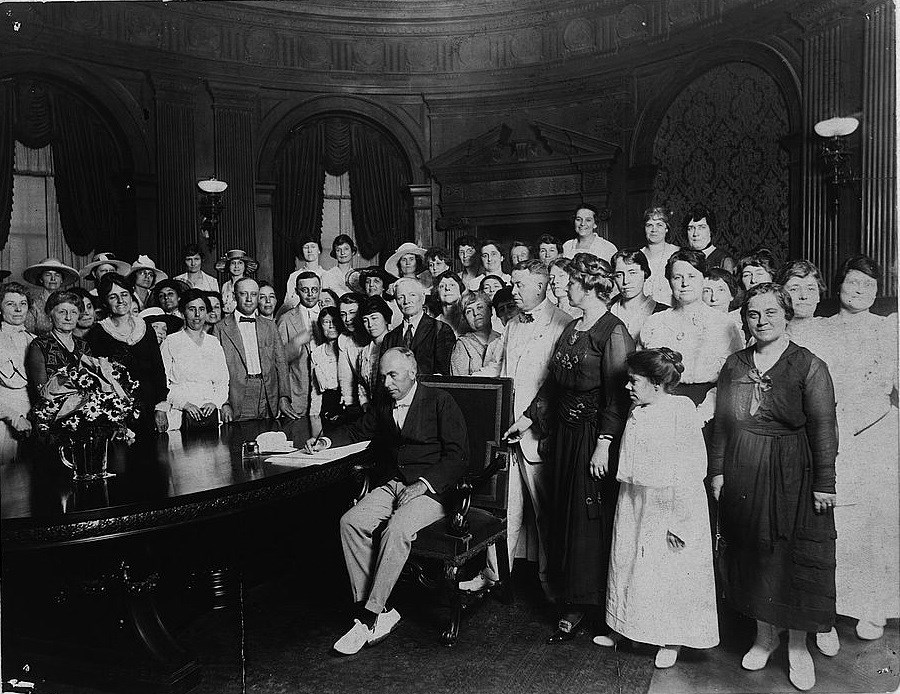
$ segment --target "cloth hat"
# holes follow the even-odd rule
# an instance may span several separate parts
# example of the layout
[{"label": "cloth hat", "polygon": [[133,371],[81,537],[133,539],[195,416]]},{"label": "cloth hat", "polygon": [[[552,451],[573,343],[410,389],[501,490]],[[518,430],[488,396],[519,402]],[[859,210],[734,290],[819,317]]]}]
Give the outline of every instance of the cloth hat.
[{"label": "cloth hat", "polygon": [[154,284],[153,291],[155,293],[163,288],[170,287],[176,291],[180,295],[192,287],[188,284],[180,280],[171,278],[167,278]]},{"label": "cloth hat", "polygon": [[5,270],[0,270],[0,281],[4,280],[11,275],[11,271]]},{"label": "cloth hat", "polygon": [[397,280],[396,276],[390,274],[379,266],[370,266],[365,268],[352,270],[347,274],[346,283],[349,288],[358,293],[365,295],[365,282],[368,277],[373,276],[381,277],[384,285],[385,291]]},{"label": "cloth hat", "polygon": [[25,269],[23,273],[24,279],[30,283],[35,285],[40,286],[39,281],[43,272],[47,270],[54,270],[58,272],[62,275],[62,288],[72,284],[79,280],[79,273],[73,268],[64,264],[57,258],[49,257],[42,261]]},{"label": "cloth hat", "polygon": [[126,276],[131,272],[131,266],[125,261],[116,259],[114,254],[108,252],[95,254],[92,262],[85,265],[79,273],[80,277],[84,279],[89,277],[92,273],[94,269],[102,265],[107,264],[114,266],[116,272],[121,275]]},{"label": "cloth hat", "polygon": [[400,277],[399,265],[399,261],[402,256],[409,254],[413,254],[419,256],[421,260],[420,262],[424,262],[424,257],[427,249],[422,248],[411,242],[404,242],[388,259],[384,265],[385,270],[396,277]]},{"label": "cloth hat", "polygon": [[230,261],[235,259],[244,260],[247,273],[253,273],[258,269],[259,265],[258,261],[248,255],[245,251],[238,249],[229,250],[229,251],[216,262],[215,269],[220,272],[225,272]]},{"label": "cloth hat", "polygon": [[157,268],[155,262],[146,255],[139,255],[136,261],[131,266],[128,276],[129,277],[139,270],[152,270],[155,274],[154,283],[167,279],[168,275]]},{"label": "cloth hat", "polygon": [[143,310],[138,314],[146,323],[148,327],[157,322],[164,322],[167,328],[167,332],[170,334],[181,329],[184,323],[183,319],[171,314],[167,314],[159,307],[150,307]]}]

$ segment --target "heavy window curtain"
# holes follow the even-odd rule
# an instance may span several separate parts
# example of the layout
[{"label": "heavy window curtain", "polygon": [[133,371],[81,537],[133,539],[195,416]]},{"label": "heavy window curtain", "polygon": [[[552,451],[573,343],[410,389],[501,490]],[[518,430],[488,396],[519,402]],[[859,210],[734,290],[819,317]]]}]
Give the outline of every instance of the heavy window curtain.
[{"label": "heavy window curtain", "polygon": [[[54,175],[59,213],[66,243],[75,255],[84,255],[95,249],[120,253],[129,246],[128,235],[121,227],[124,201],[129,179],[124,170],[121,155],[108,129],[84,102],[63,88],[37,81],[22,81],[15,85],[16,103],[11,125],[15,138],[30,148],[40,148],[50,144],[54,160]],[[12,185],[12,161],[4,158],[0,160],[4,178],[8,174]],[[0,156],[5,157],[5,151],[0,148]]]},{"label": "heavy window curtain", "polygon": [[95,249],[102,250],[115,248],[120,229],[123,193],[127,184],[121,171],[116,148],[100,122],[81,103],[58,94],[54,100],[54,134],[51,145],[54,161],[58,209],[66,242],[74,253],[84,255]]},{"label": "heavy window curtain", "polygon": [[14,84],[10,81],[2,81],[0,85],[0,249],[5,247],[9,237],[13,198],[13,177],[15,146],[15,141],[13,125],[15,115],[14,96]]},{"label": "heavy window curtain", "polygon": [[307,126],[291,134],[279,153],[276,163],[276,183],[273,198],[273,226],[274,280],[280,292],[294,266],[294,256],[300,257],[300,239],[305,237],[320,238],[324,195],[324,123],[318,122]]},{"label": "heavy window curtain", "polygon": [[413,238],[411,199],[409,191],[410,177],[408,164],[398,148],[380,133],[363,123],[354,123],[351,127],[352,153],[349,171],[351,197],[351,209],[357,244],[363,257],[371,257],[378,253],[385,255],[393,252],[402,242]]}]

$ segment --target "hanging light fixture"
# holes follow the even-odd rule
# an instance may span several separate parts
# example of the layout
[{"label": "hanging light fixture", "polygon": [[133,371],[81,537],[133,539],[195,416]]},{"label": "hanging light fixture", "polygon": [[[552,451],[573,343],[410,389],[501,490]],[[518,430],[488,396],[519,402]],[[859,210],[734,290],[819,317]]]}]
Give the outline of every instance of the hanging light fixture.
[{"label": "hanging light fixture", "polygon": [[840,199],[840,187],[854,180],[850,165],[850,151],[848,147],[846,138],[857,130],[859,125],[859,120],[854,117],[833,117],[819,122],[814,125],[814,132],[823,139],[820,152],[824,167],[825,178],[830,188],[831,200],[835,214],[837,213]]},{"label": "hanging light fixture", "polygon": [[210,250],[214,247],[218,229],[219,215],[223,207],[222,197],[228,185],[225,181],[219,180],[214,176],[210,178],[198,181],[197,186],[201,192],[200,201],[198,207],[201,215],[200,224],[200,230]]}]

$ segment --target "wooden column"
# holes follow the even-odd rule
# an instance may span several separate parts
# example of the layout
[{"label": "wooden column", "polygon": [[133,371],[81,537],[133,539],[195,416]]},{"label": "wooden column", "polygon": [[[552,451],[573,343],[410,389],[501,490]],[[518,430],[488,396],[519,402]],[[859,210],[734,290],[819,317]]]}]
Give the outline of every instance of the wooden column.
[{"label": "wooden column", "polygon": [[881,0],[863,8],[865,20],[864,33],[863,101],[861,124],[862,138],[862,180],[861,251],[877,260],[883,267],[882,294],[896,297],[897,250],[896,149],[895,13],[892,2]]},{"label": "wooden column", "polygon": [[[255,152],[253,144],[253,119],[256,95],[256,90],[238,88],[212,82],[209,86],[213,97],[214,139],[216,176],[229,184],[223,199],[224,209],[219,219],[218,244],[221,253],[237,247],[253,254],[256,248],[255,203]],[[271,268],[271,258],[267,260]]]},{"label": "wooden column", "polygon": [[183,271],[179,258],[180,251],[184,244],[197,238],[198,215],[196,205],[196,181],[194,163],[194,107],[191,86],[171,80],[156,80],[155,86],[158,198],[158,217],[156,249],[146,248],[138,251],[150,255],[162,269],[171,274],[177,274]]},{"label": "wooden column", "polygon": [[434,245],[435,241],[433,237],[432,196],[432,188],[430,183],[410,184],[409,189],[413,200],[414,230],[416,242],[426,248]]},{"label": "wooden column", "polygon": [[839,22],[816,23],[809,27],[803,41],[803,55],[804,75],[802,89],[804,128],[802,163],[803,176],[802,205],[799,257],[806,258],[818,266],[824,278],[832,278],[838,263],[839,249],[839,237],[838,222],[825,179],[820,156],[821,142],[812,127],[818,122],[842,113],[840,87],[841,36],[842,26]]},{"label": "wooden column", "polygon": [[[260,265],[258,276],[271,282],[274,278],[273,245],[273,200],[275,185],[258,183],[256,187],[255,223],[256,235],[255,249],[248,249],[249,253],[255,253]],[[280,298],[284,290],[281,286],[276,288]]]}]

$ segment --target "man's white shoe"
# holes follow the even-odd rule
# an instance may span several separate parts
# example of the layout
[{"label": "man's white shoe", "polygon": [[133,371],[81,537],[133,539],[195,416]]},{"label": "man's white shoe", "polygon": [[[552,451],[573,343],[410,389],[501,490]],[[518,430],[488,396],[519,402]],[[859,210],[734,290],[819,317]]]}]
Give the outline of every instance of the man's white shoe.
[{"label": "man's white shoe", "polygon": [[459,582],[459,589],[464,592],[473,593],[477,593],[492,587],[498,582],[489,578],[482,573],[480,573],[475,577],[467,581]]},{"label": "man's white shoe", "polygon": [[350,655],[358,653],[362,648],[371,638],[373,631],[363,623],[357,619],[352,627],[335,643],[333,647],[336,652],[345,655]]},{"label": "man's white shoe", "polygon": [[680,651],[680,646],[663,646],[658,649],[655,659],[655,667],[661,669],[669,668],[675,665]]},{"label": "man's white shoe", "polygon": [[377,616],[374,628],[370,631],[367,644],[369,646],[375,645],[388,636],[395,627],[402,617],[396,609],[391,609],[390,611],[381,613]]}]

